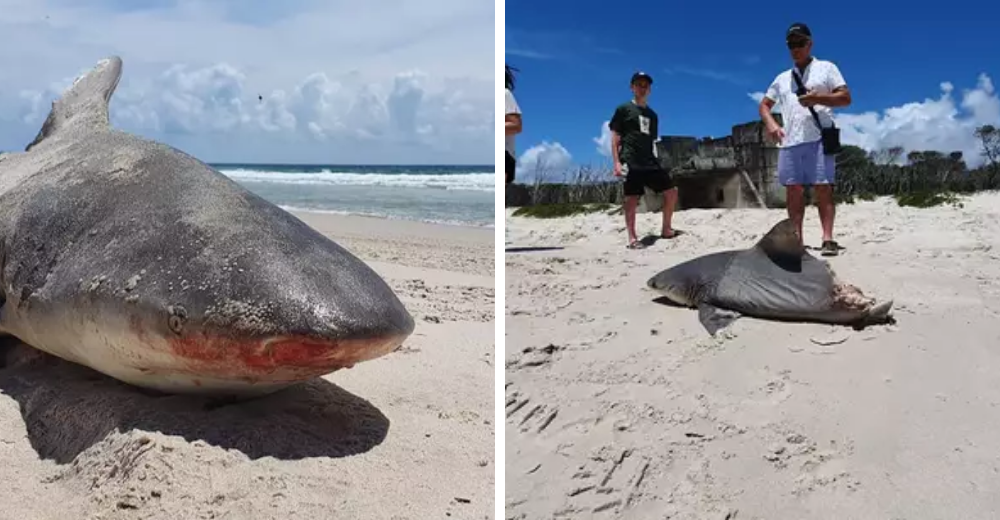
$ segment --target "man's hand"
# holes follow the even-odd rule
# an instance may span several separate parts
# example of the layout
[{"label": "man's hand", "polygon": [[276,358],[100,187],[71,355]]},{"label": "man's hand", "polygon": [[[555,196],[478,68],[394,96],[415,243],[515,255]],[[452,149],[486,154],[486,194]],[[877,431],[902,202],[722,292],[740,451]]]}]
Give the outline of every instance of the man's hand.
[{"label": "man's hand", "polygon": [[768,135],[774,140],[780,143],[784,139],[785,135],[784,131],[782,127],[777,125],[769,125],[767,129]]},{"label": "man's hand", "polygon": [[799,102],[802,106],[807,107],[811,107],[821,102],[821,96],[815,91],[810,90],[805,94],[798,97]]},{"label": "man's hand", "polygon": [[620,163],[616,161],[615,160],[613,171],[613,175],[616,177],[621,177],[622,175],[622,168]]},{"label": "man's hand", "polygon": [[845,85],[837,88],[830,94],[826,94],[820,93],[814,90],[808,92],[804,95],[798,97],[800,104],[805,107],[811,107],[817,105],[821,105],[829,107],[843,107],[851,104],[851,94]]},{"label": "man's hand", "polygon": [[783,129],[777,123],[772,114],[772,110],[775,105],[775,101],[767,97],[763,97],[759,104],[759,113],[762,120],[765,124],[767,134],[774,140],[780,143],[783,139],[785,135]]}]

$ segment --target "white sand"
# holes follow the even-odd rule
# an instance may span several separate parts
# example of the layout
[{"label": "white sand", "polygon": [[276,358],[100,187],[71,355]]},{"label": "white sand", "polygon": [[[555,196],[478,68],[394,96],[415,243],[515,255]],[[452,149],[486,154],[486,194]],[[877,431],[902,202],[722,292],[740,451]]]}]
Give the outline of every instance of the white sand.
[{"label": "white sand", "polygon": [[260,400],[214,407],[203,399],[153,396],[25,347],[7,347],[7,366],[0,369],[0,510],[1,520],[94,519],[360,519],[489,518],[494,510],[494,332],[493,231],[317,214],[298,215],[370,263],[395,289],[418,322],[414,335],[400,351]]},{"label": "white sand", "polygon": [[[898,323],[856,331],[849,327],[773,322],[743,318],[718,339],[711,339],[698,323],[696,311],[663,306],[645,286],[646,279],[672,264],[711,251],[748,246],[785,216],[784,210],[684,211],[677,214],[674,225],[690,234],[637,251],[625,249],[624,217],[600,214],[544,221],[507,217],[508,247],[557,246],[565,250],[506,253],[506,518],[748,519],[1000,519],[1000,208],[998,193],[966,198],[964,208],[902,209],[889,199],[838,207],[838,240],[848,249],[830,262],[842,278],[878,298],[894,298]],[[820,234],[815,208],[807,208],[806,243],[818,245]],[[639,215],[639,233],[659,233],[659,214]]]}]

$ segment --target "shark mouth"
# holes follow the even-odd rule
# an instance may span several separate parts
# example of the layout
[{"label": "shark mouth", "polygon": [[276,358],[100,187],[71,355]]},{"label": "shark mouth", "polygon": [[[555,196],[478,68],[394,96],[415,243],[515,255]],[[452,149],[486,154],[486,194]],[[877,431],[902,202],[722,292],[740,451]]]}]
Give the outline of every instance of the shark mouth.
[{"label": "shark mouth", "polygon": [[675,304],[683,306],[691,306],[691,299],[684,291],[680,291],[675,287],[672,286],[656,290],[662,295]]},{"label": "shark mouth", "polygon": [[380,337],[336,340],[302,336],[282,336],[263,339],[236,339],[223,336],[194,335],[168,340],[170,352],[178,358],[178,365],[192,375],[228,379],[239,379],[266,382],[284,382],[305,380],[345,368],[351,368],[357,363],[377,358],[395,350],[405,339],[405,335],[392,335]]}]

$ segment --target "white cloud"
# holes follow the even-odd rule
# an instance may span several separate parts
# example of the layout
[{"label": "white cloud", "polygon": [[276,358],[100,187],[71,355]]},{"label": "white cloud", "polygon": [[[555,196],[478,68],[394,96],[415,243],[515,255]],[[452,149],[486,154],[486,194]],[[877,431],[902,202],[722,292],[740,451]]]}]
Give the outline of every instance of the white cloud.
[{"label": "white cloud", "polygon": [[518,160],[518,170],[525,173],[530,178],[535,179],[558,180],[551,177],[564,174],[573,164],[572,156],[561,143],[544,141],[527,149]]},{"label": "white cloud", "polygon": [[[917,150],[933,150],[943,152],[961,151],[968,165],[975,167],[983,162],[980,145],[974,134],[975,128],[985,124],[1000,125],[1000,98],[989,75],[980,74],[975,87],[958,93],[951,82],[943,82],[940,86],[941,94],[936,98],[929,98],[876,112],[853,113],[849,111],[837,111],[836,121],[842,130],[842,142],[870,150],[882,149],[900,146],[907,152]],[[747,94],[758,103],[763,93]]]},{"label": "white cloud", "polygon": [[604,157],[611,157],[611,132],[609,126],[609,122],[607,120],[602,123],[600,136],[592,139],[596,143],[597,152]]},{"label": "white cloud", "polygon": [[726,70],[696,67],[692,67],[681,65],[675,65],[665,69],[666,74],[681,74],[739,85],[746,85],[751,82],[740,74]]},{"label": "white cloud", "polygon": [[[765,94],[764,92],[752,92],[747,94],[754,102],[759,104],[764,98]],[[771,109],[772,114],[780,113],[780,104],[775,104]]]},{"label": "white cloud", "polygon": [[0,69],[19,73],[0,75],[0,149],[21,149],[37,132],[53,100],[73,78],[105,56],[116,53],[124,58],[124,76],[111,105],[113,122],[121,128],[171,143],[206,160],[328,162],[493,162],[494,135],[493,5],[459,0],[370,5],[298,0],[288,2],[183,0],[133,3],[111,0],[83,3],[67,0],[0,0]]}]

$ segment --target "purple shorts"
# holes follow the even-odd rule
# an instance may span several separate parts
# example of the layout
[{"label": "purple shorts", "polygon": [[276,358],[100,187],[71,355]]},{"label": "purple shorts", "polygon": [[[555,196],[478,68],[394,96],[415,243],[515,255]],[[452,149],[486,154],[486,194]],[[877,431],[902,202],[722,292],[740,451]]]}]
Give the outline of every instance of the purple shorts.
[{"label": "purple shorts", "polygon": [[777,169],[779,181],[783,186],[796,185],[822,185],[835,183],[836,169],[836,156],[823,154],[822,140],[814,141],[779,149]]}]

